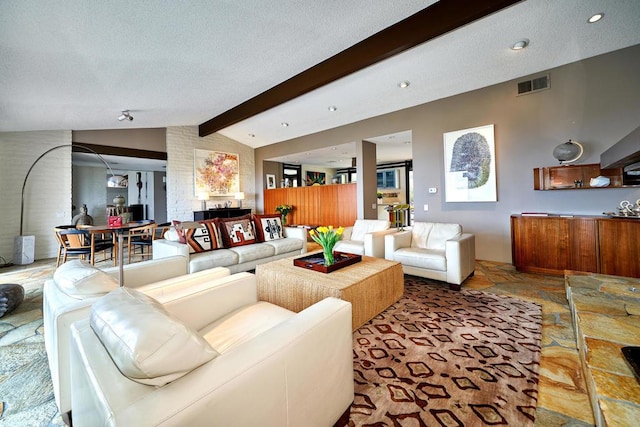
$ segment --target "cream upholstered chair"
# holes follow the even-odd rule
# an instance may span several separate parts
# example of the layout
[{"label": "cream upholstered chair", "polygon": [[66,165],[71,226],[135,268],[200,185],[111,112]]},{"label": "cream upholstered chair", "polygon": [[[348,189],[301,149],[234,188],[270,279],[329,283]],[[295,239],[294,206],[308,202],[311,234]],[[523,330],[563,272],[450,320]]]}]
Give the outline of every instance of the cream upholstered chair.
[{"label": "cream upholstered chair", "polygon": [[338,420],[345,421],[354,397],[351,321],[351,303],[334,298],[327,298],[298,313],[258,300],[255,275],[248,273],[240,273],[220,279],[216,286],[160,304],[153,299],[154,292],[141,293],[121,288],[107,295],[93,305],[90,318],[72,325],[72,401],[74,425],[145,426],[233,426],[237,427],[330,426]]},{"label": "cream upholstered chair", "polygon": [[385,258],[402,263],[404,273],[444,281],[450,284],[450,288],[458,290],[465,279],[474,273],[475,265],[475,235],[463,232],[462,225],[455,224],[428,222],[414,222],[410,229],[385,236]]},{"label": "cream upholstered chair", "polygon": [[357,219],[353,226],[345,227],[341,240],[338,241],[334,247],[334,251],[344,252],[381,258],[385,257],[384,248],[384,235],[397,231],[394,229],[390,229],[390,222],[386,220]]},{"label": "cream upholstered chair", "polygon": [[[73,322],[88,317],[90,308],[99,298],[118,287],[119,268],[112,268],[101,270],[79,260],[75,260],[65,263],[55,271],[52,279],[45,281],[43,292],[43,319],[45,347],[51,373],[55,400],[62,415],[71,410],[70,370],[69,352],[70,327]],[[194,290],[201,286],[209,286],[215,279],[230,275],[229,269],[221,268],[209,270],[196,274],[187,275],[187,258],[180,256],[174,256],[157,260],[141,262],[123,266],[124,282],[128,287],[134,287],[145,292],[155,288],[157,292],[175,292],[185,289]]]}]

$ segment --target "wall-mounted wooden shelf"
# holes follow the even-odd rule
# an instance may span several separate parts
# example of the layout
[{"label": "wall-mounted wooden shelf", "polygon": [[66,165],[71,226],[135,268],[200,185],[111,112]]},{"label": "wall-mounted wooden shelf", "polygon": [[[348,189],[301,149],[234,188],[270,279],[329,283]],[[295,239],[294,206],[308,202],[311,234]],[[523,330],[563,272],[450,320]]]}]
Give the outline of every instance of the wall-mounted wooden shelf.
[{"label": "wall-mounted wooden shelf", "polygon": [[[580,165],[564,165],[560,166],[536,168],[533,170],[534,176],[534,190],[556,190],[579,189],[608,188],[619,188],[623,186],[622,173],[622,168],[601,169],[599,164],[584,164]],[[591,179],[599,176],[607,176],[611,181],[608,187],[591,187],[589,184]]]}]

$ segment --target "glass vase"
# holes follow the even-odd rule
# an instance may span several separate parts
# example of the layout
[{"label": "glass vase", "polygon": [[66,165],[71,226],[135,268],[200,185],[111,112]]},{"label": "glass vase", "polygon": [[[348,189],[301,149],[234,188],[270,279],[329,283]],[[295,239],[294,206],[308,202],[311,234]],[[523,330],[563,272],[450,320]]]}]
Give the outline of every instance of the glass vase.
[{"label": "glass vase", "polygon": [[324,266],[329,266],[334,264],[334,258],[333,249],[332,247],[330,248],[323,248],[324,262]]},{"label": "glass vase", "polygon": [[283,226],[286,225],[286,219],[287,215],[282,215],[282,224]]}]

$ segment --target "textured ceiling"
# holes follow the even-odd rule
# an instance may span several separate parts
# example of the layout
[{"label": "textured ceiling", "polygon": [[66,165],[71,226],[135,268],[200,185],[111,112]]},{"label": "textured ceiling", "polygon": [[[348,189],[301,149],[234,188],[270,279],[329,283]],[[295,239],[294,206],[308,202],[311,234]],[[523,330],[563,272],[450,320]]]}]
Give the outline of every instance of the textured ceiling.
[{"label": "textured ceiling", "polygon": [[[429,1],[406,0],[397,2],[363,0],[339,1],[236,1],[204,0],[187,2],[99,0],[19,1],[0,1],[0,131],[114,129],[198,125],[433,3]],[[509,80],[640,43],[640,0],[527,0],[287,103],[222,130],[220,133],[255,148]],[[517,52],[508,49],[511,44],[524,37],[532,41],[527,49]],[[119,122],[116,118],[124,108],[132,111],[134,122]],[[605,18],[594,25],[585,22],[594,12],[605,12]],[[401,90],[396,84],[405,79],[412,84]],[[336,112],[327,111],[330,105],[338,107]]]}]

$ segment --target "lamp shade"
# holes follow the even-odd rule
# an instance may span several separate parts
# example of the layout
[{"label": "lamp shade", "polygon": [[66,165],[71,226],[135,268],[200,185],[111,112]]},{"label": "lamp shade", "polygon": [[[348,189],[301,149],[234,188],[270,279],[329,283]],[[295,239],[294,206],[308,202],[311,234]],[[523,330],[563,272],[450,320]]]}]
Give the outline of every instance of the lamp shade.
[{"label": "lamp shade", "polygon": [[235,195],[235,200],[238,200],[238,208],[242,208],[242,200],[246,199],[245,198],[245,196],[244,192],[236,192]]},{"label": "lamp shade", "polygon": [[201,210],[206,210],[206,201],[210,199],[209,194],[208,192],[201,192],[197,193],[197,199],[201,201]]}]

